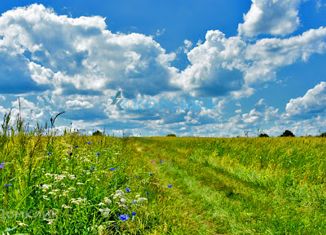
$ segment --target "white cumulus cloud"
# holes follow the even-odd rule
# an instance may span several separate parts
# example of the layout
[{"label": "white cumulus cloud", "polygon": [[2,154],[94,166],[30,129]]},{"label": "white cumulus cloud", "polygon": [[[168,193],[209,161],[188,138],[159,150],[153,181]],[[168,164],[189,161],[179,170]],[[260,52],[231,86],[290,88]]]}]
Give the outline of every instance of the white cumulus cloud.
[{"label": "white cumulus cloud", "polygon": [[239,34],[245,36],[252,37],[260,34],[283,35],[289,34],[295,31],[300,24],[300,20],[298,14],[298,8],[301,0],[252,0],[252,4],[250,9],[248,13],[244,15],[244,23],[238,25],[238,30]]},{"label": "white cumulus cloud", "polygon": [[307,92],[304,96],[293,99],[290,100],[286,106],[286,114],[289,116],[300,116],[304,117],[307,116],[326,115],[326,82],[321,82],[313,88],[307,91]]},{"label": "white cumulus cloud", "polygon": [[[89,90],[124,89],[126,97],[133,97],[138,94],[154,95],[164,91],[174,90],[170,81],[177,70],[169,65],[174,58],[174,54],[169,54],[150,36],[135,33],[127,34],[115,34],[108,30],[104,18],[97,16],[73,18],[56,14],[53,10],[46,8],[42,5],[34,4],[27,7],[17,8],[3,13],[0,19],[0,58],[3,57],[3,64],[0,70],[0,77],[2,81],[7,76],[13,77],[18,87],[24,81],[36,90],[41,85],[49,84],[60,93],[76,93],[80,90],[89,91]],[[14,76],[17,72],[9,70],[15,64],[21,69],[20,76]],[[0,90],[4,89],[5,83],[0,81]],[[32,89],[24,89],[25,92]]]}]

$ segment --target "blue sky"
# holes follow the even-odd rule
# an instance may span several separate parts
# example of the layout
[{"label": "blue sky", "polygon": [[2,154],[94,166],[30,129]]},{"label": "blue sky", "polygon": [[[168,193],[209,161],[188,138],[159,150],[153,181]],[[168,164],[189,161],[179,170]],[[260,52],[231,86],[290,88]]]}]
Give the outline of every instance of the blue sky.
[{"label": "blue sky", "polygon": [[[119,135],[123,132],[133,135],[164,135],[171,132],[179,135],[212,136],[228,136],[243,135],[247,131],[253,136],[260,132],[266,132],[271,135],[280,135],[286,128],[298,135],[317,134],[325,130],[326,118],[326,0],[230,0],[226,1],[204,0],[199,1],[183,0],[168,1],[132,0],[110,1],[23,1],[3,0],[0,6],[0,116],[12,109],[17,114],[19,98],[24,119],[31,125],[37,120],[43,124],[56,112],[67,111],[58,120],[56,127],[61,131],[65,128],[74,128],[88,133],[98,129]],[[114,103],[113,98],[119,90],[122,95]]]}]

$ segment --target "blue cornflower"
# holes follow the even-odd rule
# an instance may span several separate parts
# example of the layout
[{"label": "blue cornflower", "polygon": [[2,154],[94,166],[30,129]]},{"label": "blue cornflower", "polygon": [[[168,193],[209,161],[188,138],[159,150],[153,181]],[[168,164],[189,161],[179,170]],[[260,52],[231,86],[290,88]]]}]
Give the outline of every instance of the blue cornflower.
[{"label": "blue cornflower", "polygon": [[48,156],[52,156],[52,152],[49,151],[47,154]]},{"label": "blue cornflower", "polygon": [[90,144],[93,142],[89,141],[87,143],[88,145],[92,145]]},{"label": "blue cornflower", "polygon": [[108,170],[113,171],[117,169],[113,167]]},{"label": "blue cornflower", "polygon": [[80,146],[76,145],[75,144],[74,148],[78,148]]},{"label": "blue cornflower", "polygon": [[3,162],[1,163],[0,164],[0,169],[3,169],[5,165],[5,163]]},{"label": "blue cornflower", "polygon": [[100,152],[97,152],[96,155],[98,158],[100,156]]},{"label": "blue cornflower", "polygon": [[10,183],[6,184],[3,186],[7,188],[13,185]]},{"label": "blue cornflower", "polygon": [[129,187],[128,187],[125,189],[127,193],[130,193],[131,191]]},{"label": "blue cornflower", "polygon": [[126,214],[121,214],[119,217],[120,220],[123,221],[127,221],[129,218],[130,217]]},{"label": "blue cornflower", "polygon": [[169,183],[168,188],[172,188],[172,184],[170,184]]},{"label": "blue cornflower", "polygon": [[132,216],[136,216],[136,212],[132,212]]}]

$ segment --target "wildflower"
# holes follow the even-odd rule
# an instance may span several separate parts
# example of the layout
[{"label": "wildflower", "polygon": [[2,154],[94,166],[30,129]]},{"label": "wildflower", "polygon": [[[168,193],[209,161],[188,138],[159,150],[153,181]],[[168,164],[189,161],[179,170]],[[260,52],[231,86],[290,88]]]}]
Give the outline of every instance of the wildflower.
[{"label": "wildflower", "polygon": [[76,176],[71,174],[67,176],[69,177],[68,178],[72,180],[73,180],[77,177]]},{"label": "wildflower", "polygon": [[66,175],[63,174],[59,175],[54,174],[54,177],[55,181],[62,181],[65,177],[66,179]]},{"label": "wildflower", "polygon": [[141,197],[137,199],[137,203],[147,202],[147,198]]},{"label": "wildflower", "polygon": [[4,187],[8,188],[13,185],[11,184],[13,183],[7,183],[9,184],[5,184]]},{"label": "wildflower", "polygon": [[3,162],[1,163],[0,164],[0,169],[3,169],[5,165],[5,163]]},{"label": "wildflower", "polygon": [[93,142],[89,141],[87,143],[88,145],[92,145],[90,144]]},{"label": "wildflower", "polygon": [[125,189],[127,193],[130,193],[131,191],[129,187],[128,187]]},{"label": "wildflower", "polygon": [[80,182],[75,183],[78,185],[84,185],[84,183]]},{"label": "wildflower", "polygon": [[100,152],[97,152],[96,155],[98,158],[100,156]]},{"label": "wildflower", "polygon": [[113,202],[107,197],[105,197],[103,200],[105,204],[109,205]]},{"label": "wildflower", "polygon": [[170,184],[169,183],[168,188],[172,188],[172,184]]},{"label": "wildflower", "polygon": [[113,195],[113,199],[115,199],[120,198],[124,196],[124,192],[121,190],[117,190],[115,194]]},{"label": "wildflower", "polygon": [[100,206],[105,206],[106,204],[102,202],[101,201],[98,205],[98,206],[102,207]]},{"label": "wildflower", "polygon": [[28,225],[20,221],[17,221],[17,225],[21,227],[27,227]]},{"label": "wildflower", "polygon": [[130,217],[126,214],[121,214],[119,217],[120,220],[123,221],[127,221],[129,218]]},{"label": "wildflower", "polygon": [[52,219],[45,219],[48,223],[46,223],[50,225],[53,224],[54,220]]},{"label": "wildflower", "polygon": [[121,198],[120,201],[123,205],[124,204],[126,203],[126,199],[125,198]]},{"label": "wildflower", "polygon": [[75,149],[79,147],[80,146],[76,145],[74,147]]},{"label": "wildflower", "polygon": [[108,170],[113,171],[117,168],[111,168]]},{"label": "wildflower", "polygon": [[86,198],[76,198],[78,199],[72,198],[71,201],[72,204],[79,205],[82,203],[86,202]]},{"label": "wildflower", "polygon": [[64,205],[63,203],[62,208],[66,209],[70,209],[71,207],[65,204]]},{"label": "wildflower", "polygon": [[99,209],[99,210],[101,213],[103,217],[109,217],[111,210],[109,208],[105,208],[103,209]]},{"label": "wildflower", "polygon": [[52,156],[53,153],[49,151],[47,154],[48,156]]},{"label": "wildflower", "polygon": [[52,185],[42,184],[41,187],[43,192],[46,192],[51,186]]},{"label": "wildflower", "polygon": [[132,216],[136,216],[136,212],[132,212]]},{"label": "wildflower", "polygon": [[160,160],[160,164],[163,164],[164,162],[164,160]]},{"label": "wildflower", "polygon": [[131,200],[133,201],[130,203],[135,204],[137,203],[137,200],[133,199],[135,200]]}]

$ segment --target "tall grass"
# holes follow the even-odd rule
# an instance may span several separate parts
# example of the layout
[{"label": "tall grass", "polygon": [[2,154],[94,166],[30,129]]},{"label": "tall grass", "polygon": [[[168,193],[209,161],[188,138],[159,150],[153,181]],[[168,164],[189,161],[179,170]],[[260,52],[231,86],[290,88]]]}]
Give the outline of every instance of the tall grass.
[{"label": "tall grass", "polygon": [[10,114],[4,118],[0,140],[0,231],[5,234],[27,233],[32,234],[326,234],[325,214],[326,208],[326,163],[325,159],[326,147],[324,138],[232,138],[228,139],[200,138],[118,138],[103,136],[84,136],[68,132],[62,136],[56,136],[53,129],[46,129],[38,126],[32,131],[27,132],[22,119],[13,123]]}]

